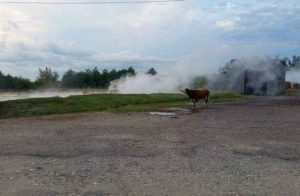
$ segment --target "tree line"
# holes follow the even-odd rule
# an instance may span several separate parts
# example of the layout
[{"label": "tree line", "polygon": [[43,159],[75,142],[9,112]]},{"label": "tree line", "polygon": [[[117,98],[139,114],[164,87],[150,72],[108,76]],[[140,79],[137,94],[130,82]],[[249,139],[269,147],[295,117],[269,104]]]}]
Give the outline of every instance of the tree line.
[{"label": "tree line", "polygon": [[13,89],[14,90],[26,90],[33,89],[34,85],[29,79],[27,79],[20,77],[14,77],[8,74],[9,75],[4,75],[0,70],[0,90],[9,90]]},{"label": "tree line", "polygon": [[[39,67],[39,73],[37,78],[34,82],[22,77],[15,77],[8,74],[6,75],[0,71],[0,90],[28,90],[44,88],[108,88],[111,81],[119,79],[126,76],[132,76],[136,75],[136,71],[133,67],[129,67],[125,69],[118,70],[114,69],[111,70],[105,69],[100,72],[96,66],[94,69],[87,69],[83,71],[75,71],[71,69],[65,72],[60,79],[59,74],[51,69],[50,67],[46,67],[43,69]],[[145,73],[151,75],[156,75],[157,73],[154,68],[151,68]]]},{"label": "tree line", "polygon": [[[28,79],[21,77],[15,77],[8,74],[6,75],[0,71],[0,90],[28,90],[44,88],[108,88],[111,81],[119,79],[125,76],[133,76],[137,73],[133,67],[129,67],[125,69],[118,70],[114,69],[110,70],[105,69],[100,72],[96,66],[94,69],[88,69],[81,71],[75,71],[70,69],[62,75],[61,80],[58,73],[54,71],[49,67],[45,67],[44,69],[40,68],[38,76],[35,81],[31,81]],[[282,63],[283,63],[287,66],[288,70],[300,70],[300,56],[294,56],[291,58],[286,57],[281,59]],[[199,76],[193,80],[193,86],[201,87],[207,85],[207,78],[203,76]],[[230,71],[230,67],[229,65],[233,62],[229,62],[225,64],[225,66],[221,67],[219,71],[223,73]],[[145,74],[154,75],[158,74],[154,68],[150,68]]]},{"label": "tree line", "polygon": [[106,68],[101,72],[96,68],[95,67],[92,71],[88,69],[84,71],[76,72],[72,70],[67,71],[63,76],[61,82],[63,87],[68,88],[108,88],[110,84],[111,81],[118,79],[125,76],[133,76],[137,73],[136,72],[132,67],[125,69],[118,70],[118,71],[114,69],[110,71],[109,72]]}]

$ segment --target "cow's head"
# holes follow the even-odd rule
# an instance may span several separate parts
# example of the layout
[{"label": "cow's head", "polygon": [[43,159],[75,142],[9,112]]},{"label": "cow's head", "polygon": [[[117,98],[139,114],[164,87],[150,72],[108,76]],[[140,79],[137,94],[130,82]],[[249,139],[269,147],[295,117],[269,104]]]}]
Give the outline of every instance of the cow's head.
[{"label": "cow's head", "polygon": [[190,90],[187,88],[185,89],[180,90],[180,92],[184,93],[185,94]]}]

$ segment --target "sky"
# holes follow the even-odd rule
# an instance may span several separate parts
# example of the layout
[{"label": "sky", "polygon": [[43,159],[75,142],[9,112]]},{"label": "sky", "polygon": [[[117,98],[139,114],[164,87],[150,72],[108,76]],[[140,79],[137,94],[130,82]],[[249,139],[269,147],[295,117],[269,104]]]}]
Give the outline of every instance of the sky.
[{"label": "sky", "polygon": [[[7,74],[26,77],[34,80],[37,76],[39,67],[49,66],[61,74],[69,69],[77,70],[91,69],[95,67],[99,69],[125,68],[131,65],[140,72],[154,66],[159,72],[167,72],[173,68],[180,66],[182,71],[186,69],[193,69],[200,74],[216,72],[227,61],[234,58],[238,58],[258,56],[282,57],[296,55],[300,55],[300,4],[295,0],[235,0],[229,1],[207,0],[186,0],[186,1],[163,3],[131,4],[70,5],[0,4],[0,71]],[[53,0],[39,0],[43,2],[53,2]],[[89,0],[80,0],[81,3]]]}]

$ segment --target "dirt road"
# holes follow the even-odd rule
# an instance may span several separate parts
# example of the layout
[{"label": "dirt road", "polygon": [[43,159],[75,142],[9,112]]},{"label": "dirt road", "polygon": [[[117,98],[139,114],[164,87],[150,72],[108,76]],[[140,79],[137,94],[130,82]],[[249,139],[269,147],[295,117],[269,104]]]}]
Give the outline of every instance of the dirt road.
[{"label": "dirt road", "polygon": [[290,96],[289,97],[265,98],[264,97],[235,103],[215,104],[199,108],[190,114],[174,116],[160,116],[147,113],[136,113],[121,115],[102,113],[95,113],[18,119],[0,120],[0,187],[1,195],[300,195],[300,97]]}]

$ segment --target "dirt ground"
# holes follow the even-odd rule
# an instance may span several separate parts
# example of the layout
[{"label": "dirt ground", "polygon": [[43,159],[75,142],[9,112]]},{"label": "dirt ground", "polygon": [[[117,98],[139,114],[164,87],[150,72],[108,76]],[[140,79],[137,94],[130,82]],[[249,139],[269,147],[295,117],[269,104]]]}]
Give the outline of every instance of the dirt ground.
[{"label": "dirt ground", "polygon": [[48,116],[31,118],[0,120],[0,187],[1,195],[154,195],[300,195],[300,97],[295,96],[263,97],[233,103],[215,104],[199,107],[190,114],[171,116],[152,115],[148,113],[133,113],[120,115],[116,114],[100,113]]}]

